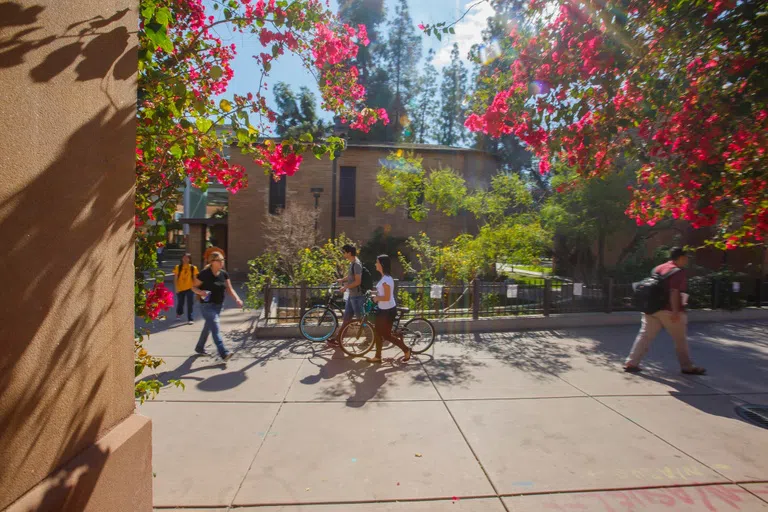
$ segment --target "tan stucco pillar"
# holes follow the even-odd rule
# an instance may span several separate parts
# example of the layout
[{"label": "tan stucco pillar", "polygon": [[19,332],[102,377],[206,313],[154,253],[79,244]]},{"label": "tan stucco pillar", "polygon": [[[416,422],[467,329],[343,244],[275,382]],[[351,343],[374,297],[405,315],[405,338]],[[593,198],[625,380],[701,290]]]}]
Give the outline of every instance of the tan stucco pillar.
[{"label": "tan stucco pillar", "polygon": [[133,207],[135,135],[137,3],[133,0],[13,0],[0,4],[0,134],[0,266],[7,273],[2,286],[0,342],[0,510],[47,510],[150,511],[152,506],[151,431],[149,420],[136,414],[133,393]]},{"label": "tan stucco pillar", "polygon": [[203,224],[189,224],[189,231],[187,252],[190,252],[192,263],[201,269],[207,263],[203,261],[203,254],[205,250],[206,234],[207,226]]}]

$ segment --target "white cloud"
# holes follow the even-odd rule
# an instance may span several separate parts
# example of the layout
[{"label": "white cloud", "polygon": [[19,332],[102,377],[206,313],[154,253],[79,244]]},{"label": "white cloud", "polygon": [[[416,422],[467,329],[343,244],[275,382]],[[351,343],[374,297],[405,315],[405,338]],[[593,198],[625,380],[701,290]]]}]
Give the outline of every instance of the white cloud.
[{"label": "white cloud", "polygon": [[458,23],[454,26],[455,34],[443,38],[442,44],[435,57],[434,63],[437,68],[441,68],[450,63],[453,44],[458,43],[460,55],[462,59],[466,59],[468,53],[472,46],[482,42],[482,32],[487,26],[487,18],[491,17],[496,13],[488,0],[476,6]]}]

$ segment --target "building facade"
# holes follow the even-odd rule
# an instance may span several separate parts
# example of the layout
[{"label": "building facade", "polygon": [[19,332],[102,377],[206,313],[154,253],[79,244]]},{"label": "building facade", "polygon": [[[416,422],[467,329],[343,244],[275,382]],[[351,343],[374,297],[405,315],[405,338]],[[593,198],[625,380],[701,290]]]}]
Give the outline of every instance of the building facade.
[{"label": "building facade", "polygon": [[369,241],[378,227],[393,236],[406,237],[425,232],[434,240],[447,241],[462,233],[476,231],[477,227],[471,215],[463,214],[452,217],[433,211],[424,221],[418,222],[410,218],[406,210],[384,211],[375,204],[383,193],[375,178],[381,167],[387,164],[392,152],[401,149],[423,158],[423,166],[428,174],[432,169],[451,168],[459,172],[465,179],[470,189],[488,188],[491,177],[498,171],[498,161],[491,155],[477,150],[428,145],[402,144],[396,146],[383,144],[352,144],[334,161],[325,158],[319,160],[307,154],[300,169],[295,175],[276,182],[246,156],[234,153],[230,161],[247,167],[249,179],[248,187],[229,197],[227,268],[236,275],[247,273],[247,261],[257,256],[270,247],[270,241],[265,238],[263,226],[268,215],[276,214],[280,209],[296,205],[309,209],[317,208],[319,212],[318,229],[322,240],[342,233],[362,244]]}]

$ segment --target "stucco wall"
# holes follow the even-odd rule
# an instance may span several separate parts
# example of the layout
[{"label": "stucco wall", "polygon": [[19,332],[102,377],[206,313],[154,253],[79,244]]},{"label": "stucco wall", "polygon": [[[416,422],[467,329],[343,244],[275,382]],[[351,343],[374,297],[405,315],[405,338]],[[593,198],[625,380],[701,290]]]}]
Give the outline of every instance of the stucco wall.
[{"label": "stucco wall", "polygon": [[[72,510],[67,504],[78,503],[77,510],[151,510],[151,471],[147,463],[137,467],[116,462],[115,455],[129,453],[114,444],[94,458],[85,456],[109,432],[118,430],[138,459],[151,458],[149,425],[133,418],[133,204],[135,136],[137,3],[132,0],[36,0],[0,3],[0,227],[0,266],[7,271],[3,284],[0,335],[0,510],[27,493],[41,492],[40,482],[59,469],[58,478],[45,484],[46,510]],[[120,504],[121,489],[144,489],[139,498]],[[111,493],[105,493],[105,484],[114,486]],[[111,494],[112,502],[102,501]]]}]

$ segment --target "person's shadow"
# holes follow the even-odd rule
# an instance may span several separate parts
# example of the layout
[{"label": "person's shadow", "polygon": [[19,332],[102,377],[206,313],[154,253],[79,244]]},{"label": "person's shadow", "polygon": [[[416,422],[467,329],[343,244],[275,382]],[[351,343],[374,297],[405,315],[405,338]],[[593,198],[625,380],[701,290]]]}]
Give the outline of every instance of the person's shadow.
[{"label": "person's shadow", "polygon": [[[275,345],[272,345],[264,349],[247,365],[241,368],[230,371],[223,372],[204,379],[198,379],[201,381],[197,385],[197,389],[207,392],[218,392],[232,389],[242,384],[248,379],[247,372],[252,368],[258,365],[263,366],[270,360],[280,358],[280,354],[286,349],[293,351],[293,347],[297,342],[297,340],[285,340]],[[235,355],[248,349],[244,343],[241,347],[235,347],[233,351]],[[251,344],[247,346],[250,350],[255,350],[257,345]],[[228,369],[228,365],[223,363],[219,365],[223,370]],[[206,368],[214,368],[218,366],[214,365],[205,367]]]},{"label": "person's shadow", "polygon": [[210,369],[225,369],[226,365],[224,362],[214,363],[194,368],[192,366],[194,361],[198,360],[202,356],[190,356],[177,367],[172,370],[163,371],[158,374],[145,377],[142,381],[156,380],[160,381],[162,386],[168,386],[172,380],[190,380],[199,382],[203,382],[208,379],[192,375],[194,373]]}]

